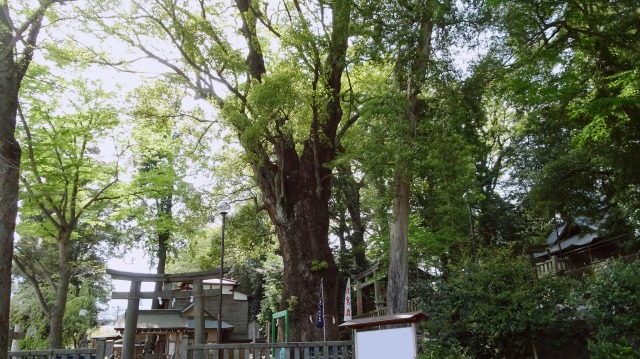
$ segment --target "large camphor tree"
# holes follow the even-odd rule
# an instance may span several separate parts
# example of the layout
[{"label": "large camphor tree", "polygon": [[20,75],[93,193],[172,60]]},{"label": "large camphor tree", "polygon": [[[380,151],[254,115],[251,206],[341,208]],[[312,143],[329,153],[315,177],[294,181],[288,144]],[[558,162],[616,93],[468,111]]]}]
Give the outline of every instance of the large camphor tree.
[{"label": "large camphor tree", "polygon": [[[244,158],[251,166],[262,195],[262,208],[267,211],[276,231],[284,261],[284,291],[280,308],[292,310],[290,341],[320,340],[324,334],[309,321],[309,315],[315,315],[320,294],[320,283],[323,278],[326,316],[337,316],[338,273],[328,240],[329,217],[328,202],[330,197],[332,172],[329,164],[335,157],[340,136],[352,122],[343,110],[342,94],[353,5],[351,0],[321,1],[291,1],[275,2],[238,0],[232,5],[220,1],[191,2],[184,5],[171,1],[159,0],[145,3],[133,1],[133,6],[125,12],[122,6],[113,10],[119,21],[113,26],[104,10],[105,3],[96,5],[94,19],[102,19],[103,28],[142,53],[171,69],[171,80],[187,83],[198,97],[206,98],[219,109],[219,114],[237,137],[244,150]],[[337,326],[327,319],[327,338],[337,338]]]}]

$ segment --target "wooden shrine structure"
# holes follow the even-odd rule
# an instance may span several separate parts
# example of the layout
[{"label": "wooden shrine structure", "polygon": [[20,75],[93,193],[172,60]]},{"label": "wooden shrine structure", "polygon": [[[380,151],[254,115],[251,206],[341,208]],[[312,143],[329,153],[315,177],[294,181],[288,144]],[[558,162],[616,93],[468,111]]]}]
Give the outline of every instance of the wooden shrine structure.
[{"label": "wooden shrine structure", "polygon": [[[222,295],[222,285],[217,289],[203,290],[203,280],[220,278],[223,274],[228,272],[228,268],[217,269],[209,271],[172,274],[153,274],[126,272],[107,268],[106,272],[114,280],[130,281],[130,292],[112,292],[112,299],[128,299],[124,329],[122,351],[122,359],[135,359],[135,338],[139,311],[140,299],[153,299],[162,298],[163,300],[171,298],[193,298],[194,307],[194,334],[195,344],[205,344],[205,319],[204,298],[213,296]],[[159,291],[141,291],[141,282],[163,283],[163,289]],[[193,290],[172,291],[172,283],[191,283]],[[221,320],[220,315],[217,320]]]}]

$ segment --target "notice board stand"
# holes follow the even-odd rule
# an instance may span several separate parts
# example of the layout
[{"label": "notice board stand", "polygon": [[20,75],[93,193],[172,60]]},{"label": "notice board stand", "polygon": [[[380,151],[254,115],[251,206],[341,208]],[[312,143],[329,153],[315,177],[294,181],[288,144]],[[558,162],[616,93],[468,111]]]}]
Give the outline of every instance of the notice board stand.
[{"label": "notice board stand", "polygon": [[417,323],[427,320],[427,316],[419,311],[414,312],[404,313],[390,315],[357,319],[346,322],[339,326],[353,329],[355,332],[354,338],[355,342],[355,359],[385,359],[389,358],[402,359],[415,359],[417,356]]}]

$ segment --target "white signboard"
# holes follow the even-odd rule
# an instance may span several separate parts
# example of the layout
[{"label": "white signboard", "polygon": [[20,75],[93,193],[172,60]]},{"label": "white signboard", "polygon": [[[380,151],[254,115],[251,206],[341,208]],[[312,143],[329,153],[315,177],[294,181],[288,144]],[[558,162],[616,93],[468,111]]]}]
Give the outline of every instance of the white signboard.
[{"label": "white signboard", "polygon": [[392,329],[365,331],[361,332],[357,330],[355,343],[356,349],[356,359],[415,359],[417,356],[417,345],[415,333],[413,327],[405,327]]}]

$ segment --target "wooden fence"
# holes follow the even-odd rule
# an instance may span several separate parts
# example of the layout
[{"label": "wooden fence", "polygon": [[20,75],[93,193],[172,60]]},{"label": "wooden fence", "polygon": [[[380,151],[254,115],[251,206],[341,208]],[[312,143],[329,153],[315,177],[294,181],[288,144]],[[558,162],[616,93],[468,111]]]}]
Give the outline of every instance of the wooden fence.
[{"label": "wooden fence", "polygon": [[211,344],[189,345],[187,351],[187,359],[353,359],[354,341],[332,341],[330,342],[303,342],[281,343],[257,343],[235,344]]},{"label": "wooden fence", "polygon": [[[360,319],[364,318],[377,317],[387,315],[387,309],[386,307],[379,310],[372,311],[353,316],[353,319]],[[420,309],[418,300],[409,300],[408,303],[407,312],[419,311]]]},{"label": "wooden fence", "polygon": [[[354,359],[354,341],[307,342],[279,343],[249,343],[219,344],[187,344],[189,338],[185,338],[183,346],[173,358],[178,359]],[[99,341],[98,348],[18,351],[8,353],[9,358],[14,359],[104,359],[104,344]]]},{"label": "wooden fence", "polygon": [[20,351],[12,351],[8,352],[8,357],[15,359],[92,359],[101,358],[105,355],[99,356],[96,348],[84,348],[82,349],[68,349],[42,350]]}]

